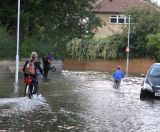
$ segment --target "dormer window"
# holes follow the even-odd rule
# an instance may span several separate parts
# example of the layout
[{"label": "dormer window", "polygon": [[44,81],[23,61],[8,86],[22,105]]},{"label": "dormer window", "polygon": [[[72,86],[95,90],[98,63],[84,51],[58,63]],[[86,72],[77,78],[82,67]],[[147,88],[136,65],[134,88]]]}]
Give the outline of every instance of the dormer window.
[{"label": "dormer window", "polygon": [[127,17],[123,15],[111,15],[110,18],[110,23],[117,24],[127,24]]}]

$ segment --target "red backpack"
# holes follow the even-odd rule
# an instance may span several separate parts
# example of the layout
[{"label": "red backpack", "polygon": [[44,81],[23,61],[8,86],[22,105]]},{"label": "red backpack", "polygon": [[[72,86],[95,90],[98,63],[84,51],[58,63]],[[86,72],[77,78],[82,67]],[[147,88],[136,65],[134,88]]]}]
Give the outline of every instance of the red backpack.
[{"label": "red backpack", "polygon": [[25,69],[25,71],[26,73],[34,75],[36,72],[36,71],[35,67],[34,62],[29,61]]}]

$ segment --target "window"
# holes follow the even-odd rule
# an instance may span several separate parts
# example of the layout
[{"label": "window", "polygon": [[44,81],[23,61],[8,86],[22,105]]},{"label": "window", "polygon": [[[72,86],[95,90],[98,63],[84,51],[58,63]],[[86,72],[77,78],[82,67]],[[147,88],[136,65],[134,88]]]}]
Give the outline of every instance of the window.
[{"label": "window", "polygon": [[111,15],[110,18],[110,23],[123,24],[129,23],[128,22],[128,20],[126,16],[122,15]]},{"label": "window", "polygon": [[110,22],[113,23],[117,23],[117,16],[111,16],[110,18]]},{"label": "window", "polygon": [[158,66],[153,66],[150,71],[149,74],[151,76],[160,76],[160,67]]}]

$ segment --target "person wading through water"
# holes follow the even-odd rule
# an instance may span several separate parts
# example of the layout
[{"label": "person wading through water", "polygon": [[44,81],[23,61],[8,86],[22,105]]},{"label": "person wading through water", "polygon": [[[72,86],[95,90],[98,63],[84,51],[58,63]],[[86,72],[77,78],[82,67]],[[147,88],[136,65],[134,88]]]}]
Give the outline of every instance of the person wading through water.
[{"label": "person wading through water", "polygon": [[114,85],[115,90],[116,89],[120,89],[121,80],[124,78],[124,73],[121,68],[121,66],[117,66],[117,67],[116,71],[113,73]]},{"label": "person wading through water", "polygon": [[50,69],[50,67],[54,59],[52,51],[51,53],[50,51],[46,57],[45,53],[43,56],[42,62],[43,60],[43,64],[44,76],[46,78],[48,78],[48,73]]}]

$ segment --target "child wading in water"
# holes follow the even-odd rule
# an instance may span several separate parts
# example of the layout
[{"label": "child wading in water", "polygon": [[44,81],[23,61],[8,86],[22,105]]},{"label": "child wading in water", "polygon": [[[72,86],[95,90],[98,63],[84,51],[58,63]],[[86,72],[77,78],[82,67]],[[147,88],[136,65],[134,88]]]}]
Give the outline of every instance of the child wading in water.
[{"label": "child wading in water", "polygon": [[121,81],[124,77],[124,73],[121,68],[121,66],[117,66],[117,68],[115,72],[113,73],[114,85],[113,87],[116,89],[119,89],[120,87]]}]

